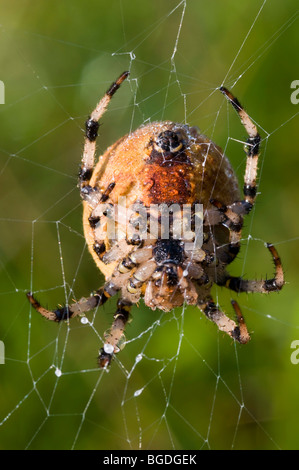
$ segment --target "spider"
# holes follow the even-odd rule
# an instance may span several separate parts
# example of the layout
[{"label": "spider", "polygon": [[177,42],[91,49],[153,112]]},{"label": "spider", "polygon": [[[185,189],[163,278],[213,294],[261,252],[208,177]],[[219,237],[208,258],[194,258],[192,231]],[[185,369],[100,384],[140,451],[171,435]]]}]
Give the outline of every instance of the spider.
[{"label": "spider", "polygon": [[[245,292],[267,293],[280,290],[284,284],[284,277],[281,261],[273,244],[266,244],[275,265],[275,276],[266,280],[247,280],[229,274],[226,268],[235,258],[239,251],[244,216],[250,212],[255,202],[257,190],[256,180],[261,138],[255,125],[237,99],[223,85],[219,88],[238,114],[248,136],[245,147],[246,165],[242,198],[237,180],[229,161],[220,148],[195,128],[168,121],[150,123],[121,138],[107,149],[95,165],[96,142],[100,119],[105,112],[112,97],[130,73],[125,71],[110,87],[86,121],[85,143],[79,176],[80,193],[83,200],[83,228],[89,250],[95,262],[106,278],[104,286],[94,292],[88,297],[52,311],[45,309],[30,292],[26,294],[30,303],[46,319],[58,322],[75,317],[102,305],[111,297],[120,294],[111,328],[104,335],[104,344],[99,353],[98,363],[101,368],[107,369],[124,339],[124,330],[129,318],[131,307],[143,298],[146,305],[153,310],[157,308],[166,312],[185,303],[198,306],[205,316],[236,341],[243,344],[251,339],[238,303],[232,299],[236,320],[229,318],[214,301],[211,295],[211,287],[215,283],[238,293]],[[175,203],[180,207],[189,204],[193,210],[191,220],[195,219],[195,203],[203,204],[203,241],[201,246],[191,246],[184,237],[178,238],[173,237],[174,218],[168,238],[163,238],[160,233],[143,238],[134,231],[127,232],[128,220],[123,221],[112,209],[122,196],[126,198],[126,208],[137,203],[148,210],[152,205],[163,204],[167,207]],[[108,224],[112,219],[123,231],[123,237],[115,239],[108,237]],[[133,212],[133,226],[138,224],[138,213]]]}]

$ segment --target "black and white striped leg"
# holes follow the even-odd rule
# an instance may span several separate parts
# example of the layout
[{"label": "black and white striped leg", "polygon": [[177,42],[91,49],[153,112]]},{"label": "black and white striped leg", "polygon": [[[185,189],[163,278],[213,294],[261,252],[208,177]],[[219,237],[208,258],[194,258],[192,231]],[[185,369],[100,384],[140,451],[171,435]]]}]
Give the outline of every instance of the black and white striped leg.
[{"label": "black and white striped leg", "polygon": [[226,206],[219,201],[212,199],[209,201],[218,209],[218,213],[214,218],[214,222],[221,224],[229,229],[229,241],[228,246],[223,247],[223,249],[219,249],[219,260],[227,264],[233,261],[240,249],[240,241],[242,236],[243,216],[248,214],[252,208],[251,204],[248,204],[245,200],[236,202],[230,205]]},{"label": "black and white striped leg", "polygon": [[119,299],[117,305],[117,310],[114,316],[114,320],[111,327],[105,334],[105,342],[103,346],[100,351],[98,359],[98,363],[100,368],[104,369],[108,368],[112,360],[113,356],[119,352],[120,348],[120,343],[124,338],[124,330],[129,318],[130,312],[132,306],[131,302],[124,299]]},{"label": "black and white striped leg", "polygon": [[239,243],[241,236],[243,224],[243,215],[247,214],[245,206],[246,203],[243,201],[227,206],[223,205],[220,201],[213,199],[209,201],[218,209],[219,213],[218,218],[220,223],[229,229],[229,242],[233,244]]},{"label": "black and white striped leg", "polygon": [[[90,189],[83,189],[86,188],[90,188],[89,183],[94,169],[96,146],[96,140],[98,135],[99,123],[100,118],[102,117],[106,110],[112,97],[118,89],[122,83],[128,76],[130,72],[123,72],[117,80],[112,84],[91,114],[85,124],[86,131],[85,136],[85,140],[81,166],[79,174],[79,183],[81,194],[84,199],[87,197],[86,193],[90,192]],[[95,191],[97,189],[91,188]]]},{"label": "black and white striped leg", "polygon": [[261,138],[255,125],[252,121],[249,116],[240,103],[225,87],[221,86],[220,90],[231,103],[234,108],[237,112],[244,127],[249,137],[246,142],[245,151],[247,157],[243,191],[244,195],[244,201],[252,207],[255,202],[257,189],[256,178],[257,178],[258,162]]},{"label": "black and white striped leg", "polygon": [[90,186],[89,184],[80,187],[80,194],[83,200],[87,202],[88,203],[90,207],[95,208],[97,207],[99,203],[104,203],[108,200],[111,193],[115,186],[115,182],[111,182],[103,192],[99,188]]},{"label": "black and white striped leg", "polygon": [[73,318],[78,315],[81,315],[95,308],[104,304],[108,299],[116,294],[118,290],[111,282],[107,282],[104,286],[98,290],[88,298],[81,298],[79,301],[64,307],[60,307],[52,311],[45,308],[37,301],[31,292],[27,293],[27,297],[31,304],[35,309],[39,313],[44,317],[49,320],[58,322],[66,320]]},{"label": "black and white striped leg", "polygon": [[259,154],[260,141],[261,139],[257,129],[240,103],[223,85],[220,90],[231,103],[234,108],[237,112],[244,127],[249,137],[246,142],[245,151],[247,157],[243,191],[245,198],[241,201],[237,201],[227,207],[220,202],[214,199],[209,200],[218,210],[218,214],[211,212],[212,225],[220,223],[229,229],[229,246],[224,250],[219,250],[219,259],[228,265],[235,258],[239,251],[243,224],[243,216],[247,215],[251,210],[255,202],[256,196],[256,186],[257,170]]},{"label": "black and white striped leg", "polygon": [[216,305],[211,297],[208,297],[205,302],[198,304],[198,306],[208,319],[214,322],[220,330],[228,334],[232,338],[236,341],[242,344],[246,343],[250,340],[250,336],[248,332],[246,324],[241,312],[240,308],[236,301],[232,301],[232,305],[235,311],[236,315],[236,321],[233,320],[226,316]]},{"label": "black and white striped leg", "polygon": [[243,292],[253,292],[266,293],[273,292],[281,290],[284,284],[284,275],[281,261],[276,249],[273,245],[268,243],[267,247],[270,252],[271,253],[275,268],[275,274],[273,278],[264,280],[245,280],[240,277],[230,276],[227,272],[226,277],[218,284],[224,286],[231,290],[238,292],[238,293]]}]

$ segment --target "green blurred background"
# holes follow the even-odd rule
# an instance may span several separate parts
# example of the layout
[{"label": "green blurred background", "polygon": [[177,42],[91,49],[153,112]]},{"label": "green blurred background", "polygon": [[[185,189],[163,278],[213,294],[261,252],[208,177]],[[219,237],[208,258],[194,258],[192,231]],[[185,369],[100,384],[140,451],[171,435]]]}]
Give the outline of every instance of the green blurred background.
[{"label": "green blurred background", "polygon": [[[298,267],[299,263],[298,180],[298,105],[290,103],[291,81],[298,79],[298,13],[295,1],[185,1],[91,0],[87,3],[78,0],[10,1],[0,0],[1,24],[0,79],[5,83],[5,104],[0,106],[1,126],[0,163],[1,189],[0,216],[1,252],[1,301],[0,338],[5,344],[5,365],[0,365],[0,449],[147,449],[278,449],[299,448],[298,425],[299,366],[291,363],[291,343],[299,338]],[[81,221],[81,204],[76,179],[83,143],[83,127],[86,116],[109,85],[122,71],[131,70],[130,79],[114,98],[100,128],[99,153],[119,137],[147,121],[166,119],[196,125],[226,151],[242,184],[245,159],[241,143],[246,137],[237,117],[216,88],[223,83],[235,93],[258,125],[264,140],[261,157],[259,195],[255,209],[246,221],[242,251],[230,272],[258,278],[274,273],[264,242],[272,241],[283,259],[287,284],[281,293],[267,296],[242,294],[238,298],[253,339],[247,346],[234,345],[194,308],[181,309],[166,315],[146,309],[141,302],[133,311],[133,321],[127,329],[128,343],[108,374],[96,369],[96,356],[101,343],[99,336],[108,328],[115,306],[114,300],[89,317],[93,322],[91,327],[74,320],[70,326],[48,323],[30,309],[24,294],[32,288],[41,302],[52,308],[69,296],[78,298],[99,287],[103,281],[85,247]],[[226,311],[232,313],[230,292],[214,288],[214,296]],[[135,364],[135,357],[144,352],[143,360]],[[62,371],[61,377],[55,375],[56,368]]]}]

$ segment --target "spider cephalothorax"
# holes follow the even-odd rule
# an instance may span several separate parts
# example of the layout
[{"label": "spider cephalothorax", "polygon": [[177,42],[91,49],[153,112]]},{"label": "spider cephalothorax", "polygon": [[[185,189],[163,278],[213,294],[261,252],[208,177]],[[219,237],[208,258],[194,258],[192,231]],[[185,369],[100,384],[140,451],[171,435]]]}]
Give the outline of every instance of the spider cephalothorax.
[{"label": "spider cephalothorax", "polygon": [[[184,303],[195,305],[223,331],[240,343],[248,342],[250,337],[238,304],[232,300],[237,319],[233,320],[226,316],[214,302],[210,292],[214,283],[238,292],[257,292],[266,293],[280,290],[284,283],[281,263],[275,248],[271,244],[267,245],[275,264],[275,275],[273,279],[256,281],[230,275],[226,269],[239,252],[243,218],[252,209],[256,196],[256,181],[260,139],[257,129],[237,99],[224,87],[219,88],[236,110],[248,135],[246,146],[247,160],[242,198],[237,180],[229,162],[219,147],[193,127],[167,121],[148,124],[123,137],[106,150],[95,166],[96,141],[99,125],[99,120],[104,113],[112,96],[129,74],[125,72],[111,86],[86,122],[86,137],[79,178],[79,185],[84,208],[83,217],[84,232],[89,250],[97,265],[105,276],[107,283],[89,297],[51,312],[42,307],[30,292],[27,296],[37,311],[50,320],[59,321],[74,317],[105,303],[109,298],[119,293],[119,297],[112,327],[105,335],[104,345],[99,354],[99,367],[106,368],[119,348],[132,305],[142,297],[149,308],[168,311]],[[166,232],[163,213],[166,207],[168,224]],[[198,204],[204,209],[200,216],[197,211]],[[184,212],[187,206],[190,210],[187,217]],[[199,219],[201,223],[199,230],[197,223]],[[151,224],[155,220],[154,230]]]}]

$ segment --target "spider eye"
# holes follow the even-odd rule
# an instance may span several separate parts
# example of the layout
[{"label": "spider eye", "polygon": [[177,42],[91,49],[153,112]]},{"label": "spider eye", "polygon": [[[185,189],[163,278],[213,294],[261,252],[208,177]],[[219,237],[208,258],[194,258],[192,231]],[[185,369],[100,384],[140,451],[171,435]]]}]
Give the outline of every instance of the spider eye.
[{"label": "spider eye", "polygon": [[165,131],[160,133],[156,141],[157,146],[161,148],[163,151],[168,152],[175,153],[183,149],[183,142],[180,137],[176,132],[168,130]]}]

